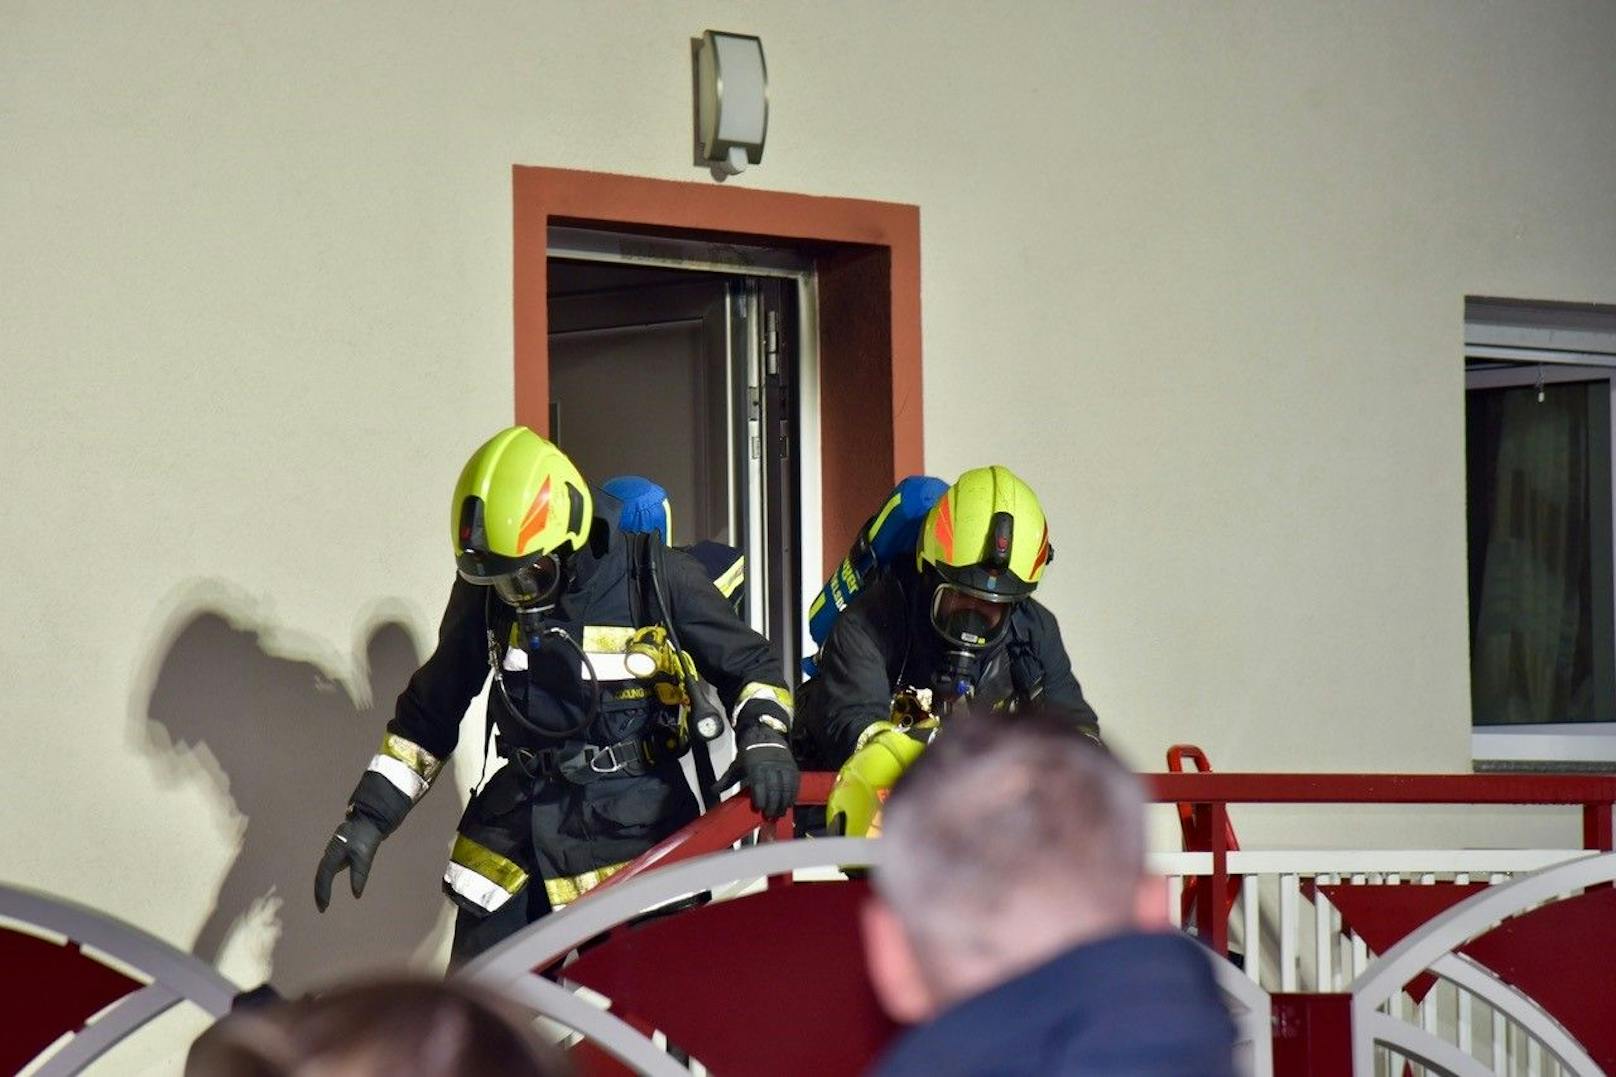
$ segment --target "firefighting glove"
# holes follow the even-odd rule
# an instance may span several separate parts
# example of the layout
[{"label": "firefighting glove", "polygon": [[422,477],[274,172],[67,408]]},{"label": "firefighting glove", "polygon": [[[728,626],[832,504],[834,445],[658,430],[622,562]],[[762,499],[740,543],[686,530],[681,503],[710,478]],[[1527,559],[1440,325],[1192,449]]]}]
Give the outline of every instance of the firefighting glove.
[{"label": "firefighting glove", "polygon": [[753,807],[769,820],[778,819],[794,806],[800,782],[800,773],[785,736],[758,722],[742,725],[736,732],[737,758],[716,783],[717,790],[723,791],[738,782],[749,790]]},{"label": "firefighting glove", "polygon": [[377,850],[384,836],[380,826],[363,814],[352,814],[338,826],[327,846],[317,869],[314,891],[317,908],[324,913],[330,902],[332,885],[338,873],[345,867],[349,869],[351,890],[355,899],[361,898]]},{"label": "firefighting glove", "polygon": [[381,774],[367,768],[349,799],[347,817],[338,827],[328,843],[317,870],[315,881],[315,902],[322,913],[328,907],[334,878],[344,868],[349,868],[352,893],[357,900],[362,895],[377,849],[383,838],[395,830],[411,809],[414,802]]},{"label": "firefighting glove", "polygon": [[921,753],[929,741],[930,730],[901,731],[890,722],[878,721],[867,729],[861,746],[840,769],[826,804],[827,829],[833,834],[860,837],[878,834],[878,817],[891,788]]}]

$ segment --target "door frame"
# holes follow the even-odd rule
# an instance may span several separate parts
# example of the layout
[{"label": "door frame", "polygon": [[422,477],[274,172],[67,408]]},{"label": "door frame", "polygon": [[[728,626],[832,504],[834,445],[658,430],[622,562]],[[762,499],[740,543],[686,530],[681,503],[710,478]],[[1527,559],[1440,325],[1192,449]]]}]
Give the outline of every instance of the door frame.
[{"label": "door frame", "polygon": [[547,433],[549,407],[548,290],[548,233],[551,225],[787,248],[813,261],[818,285],[821,573],[832,571],[858,527],[903,476],[924,471],[918,207],[913,205],[815,196],[517,164],[513,169],[513,256],[515,421]]}]

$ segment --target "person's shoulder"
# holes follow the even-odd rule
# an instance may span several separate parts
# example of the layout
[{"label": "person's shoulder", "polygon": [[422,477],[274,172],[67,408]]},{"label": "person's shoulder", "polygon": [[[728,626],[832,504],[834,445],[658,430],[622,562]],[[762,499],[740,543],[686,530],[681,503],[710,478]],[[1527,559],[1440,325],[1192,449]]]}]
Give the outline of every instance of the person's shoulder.
[{"label": "person's shoulder", "polygon": [[1044,634],[1058,630],[1058,620],[1052,611],[1035,597],[1030,597],[1016,604],[1011,616],[1012,626],[1027,634],[1039,633]]},{"label": "person's shoulder", "polygon": [[744,552],[733,546],[710,540],[702,540],[687,546],[672,547],[687,553],[712,576],[716,578],[727,571],[744,558]]}]

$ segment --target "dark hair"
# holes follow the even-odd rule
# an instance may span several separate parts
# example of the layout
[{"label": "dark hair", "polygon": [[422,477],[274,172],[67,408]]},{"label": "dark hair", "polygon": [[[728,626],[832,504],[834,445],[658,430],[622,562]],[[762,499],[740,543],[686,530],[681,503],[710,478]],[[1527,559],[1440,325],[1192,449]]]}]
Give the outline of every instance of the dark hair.
[{"label": "dark hair", "polygon": [[316,1072],[331,1077],[466,1077],[496,1073],[508,1077],[565,1077],[572,1072],[562,1052],[539,1039],[520,1015],[500,1000],[463,984],[431,980],[395,978],[342,987],[320,996],[237,1012],[215,1024],[192,1045],[185,1067],[185,1077],[299,1077]]}]

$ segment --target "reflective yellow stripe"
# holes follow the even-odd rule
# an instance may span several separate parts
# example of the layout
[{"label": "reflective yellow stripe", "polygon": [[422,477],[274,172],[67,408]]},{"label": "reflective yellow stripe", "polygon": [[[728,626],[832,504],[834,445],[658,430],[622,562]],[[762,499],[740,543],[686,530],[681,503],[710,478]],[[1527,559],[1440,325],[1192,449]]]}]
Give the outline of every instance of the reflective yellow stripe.
[{"label": "reflective yellow stripe", "polygon": [[866,532],[866,536],[872,540],[892,511],[900,504],[902,494],[894,494],[875,518]]},{"label": "reflective yellow stripe", "polygon": [[743,555],[727,570],[714,581],[717,588],[725,597],[731,597],[736,589],[745,581],[745,559]]},{"label": "reflective yellow stripe", "polygon": [[571,877],[544,880],[545,891],[552,908],[559,908],[576,900],[625,866],[627,861],[590,870]]},{"label": "reflective yellow stripe", "polygon": [[586,625],[583,630],[582,649],[592,653],[623,653],[637,630],[633,627]]},{"label": "reflective yellow stripe", "polygon": [[[585,625],[581,645],[583,650],[594,653],[620,653],[624,651],[636,630],[632,627],[614,626]],[[524,644],[518,625],[512,624],[510,646],[519,647]]]},{"label": "reflective yellow stripe", "polygon": [[441,770],[444,762],[418,744],[399,735],[388,733],[383,738],[379,754],[401,762],[429,784]]},{"label": "reflective yellow stripe", "polygon": [[737,715],[745,705],[755,699],[767,699],[782,707],[789,716],[793,710],[793,698],[791,692],[784,687],[757,682],[746,682],[740,691],[735,708]]},{"label": "reflective yellow stripe", "polygon": [[810,619],[817,617],[824,604],[825,598],[823,590],[814,600],[811,604],[809,612]]},{"label": "reflective yellow stripe", "polygon": [[527,884],[530,875],[521,866],[464,835],[457,834],[450,857],[451,862],[458,865],[495,884],[507,893],[514,894]]}]

